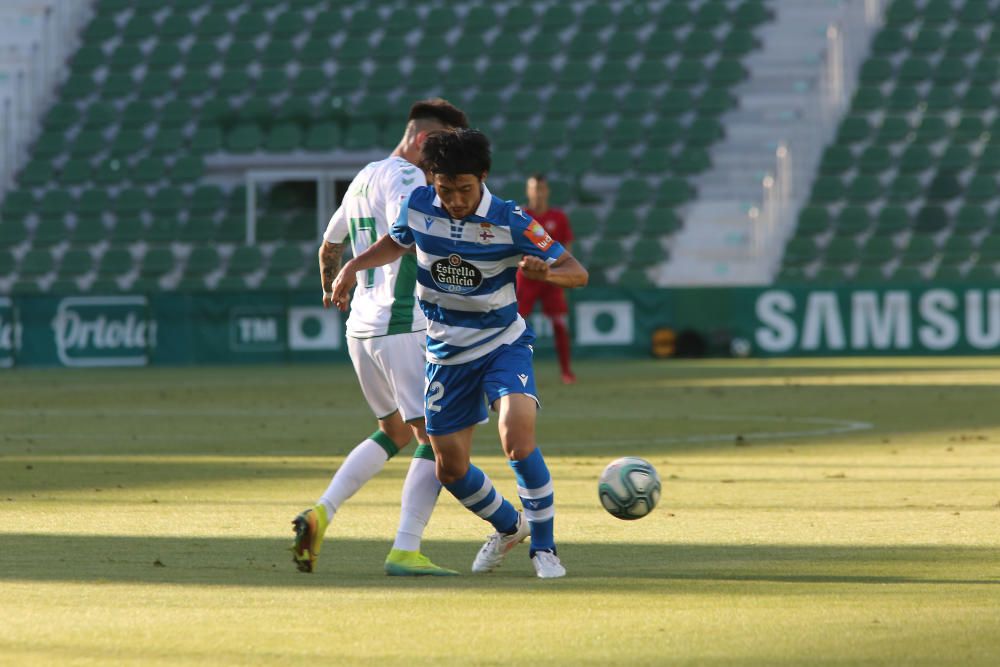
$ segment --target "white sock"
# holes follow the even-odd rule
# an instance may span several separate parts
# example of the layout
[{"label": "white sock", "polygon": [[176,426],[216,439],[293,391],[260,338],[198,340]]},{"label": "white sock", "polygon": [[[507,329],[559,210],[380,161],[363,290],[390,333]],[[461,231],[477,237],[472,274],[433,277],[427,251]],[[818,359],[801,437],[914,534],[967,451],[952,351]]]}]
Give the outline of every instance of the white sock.
[{"label": "white sock", "polygon": [[328,512],[328,516],[331,520],[341,504],[351,497],[367,482],[383,468],[389,457],[385,449],[375,440],[368,438],[357,446],[351,451],[333,477],[327,489],[320,498],[318,502],[323,504]]},{"label": "white sock", "polygon": [[435,476],[435,462],[422,458],[413,458],[403,486],[400,522],[393,548],[408,551],[419,551],[423,533],[436,503],[442,486]]}]

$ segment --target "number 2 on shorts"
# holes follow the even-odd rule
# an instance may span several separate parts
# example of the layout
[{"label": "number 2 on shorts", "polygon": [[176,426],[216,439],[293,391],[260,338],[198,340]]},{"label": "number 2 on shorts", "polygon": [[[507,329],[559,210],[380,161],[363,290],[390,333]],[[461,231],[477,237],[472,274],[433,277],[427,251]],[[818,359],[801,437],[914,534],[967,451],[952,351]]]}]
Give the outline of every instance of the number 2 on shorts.
[{"label": "number 2 on shorts", "polygon": [[445,389],[442,383],[438,381],[433,381],[428,387],[428,391],[426,399],[426,409],[429,411],[440,412],[441,406],[436,403],[443,398]]}]

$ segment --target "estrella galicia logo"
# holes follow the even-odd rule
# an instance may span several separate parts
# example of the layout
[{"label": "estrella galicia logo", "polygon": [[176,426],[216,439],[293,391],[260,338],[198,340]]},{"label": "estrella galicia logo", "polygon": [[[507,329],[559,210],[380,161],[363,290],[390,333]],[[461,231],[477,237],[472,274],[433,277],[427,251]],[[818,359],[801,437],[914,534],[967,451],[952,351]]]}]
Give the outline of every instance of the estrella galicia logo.
[{"label": "estrella galicia logo", "polygon": [[446,258],[437,260],[431,264],[431,275],[436,285],[443,291],[456,294],[468,294],[479,288],[483,281],[483,276],[479,269],[462,259],[460,255],[452,253]]},{"label": "estrella galicia logo", "polygon": [[12,300],[5,297],[0,297],[0,367],[13,367],[15,356],[21,345],[21,326],[16,317]]},{"label": "estrella galicia logo", "polygon": [[156,345],[156,323],[148,318],[148,302],[145,296],[112,296],[108,297],[71,297],[62,299],[52,322],[58,358],[65,366],[80,367],[123,366],[140,366],[148,364],[148,350]]}]

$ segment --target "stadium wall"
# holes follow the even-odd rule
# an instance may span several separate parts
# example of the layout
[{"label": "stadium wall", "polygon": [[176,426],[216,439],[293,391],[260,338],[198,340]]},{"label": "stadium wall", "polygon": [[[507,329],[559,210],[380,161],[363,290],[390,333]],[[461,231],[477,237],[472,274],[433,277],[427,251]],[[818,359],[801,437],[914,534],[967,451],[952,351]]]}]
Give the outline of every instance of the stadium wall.
[{"label": "stadium wall", "polygon": [[[570,314],[577,357],[782,356],[993,354],[1000,352],[1000,289],[968,286],[852,287],[778,286],[764,288],[644,289],[591,288],[574,295]],[[55,366],[78,367],[346,361],[342,313],[317,306],[314,291],[233,293],[160,293],[148,295],[0,297],[0,364],[4,366]],[[539,335],[536,348],[541,357],[551,353],[552,346],[546,321],[539,316],[531,320]]]}]

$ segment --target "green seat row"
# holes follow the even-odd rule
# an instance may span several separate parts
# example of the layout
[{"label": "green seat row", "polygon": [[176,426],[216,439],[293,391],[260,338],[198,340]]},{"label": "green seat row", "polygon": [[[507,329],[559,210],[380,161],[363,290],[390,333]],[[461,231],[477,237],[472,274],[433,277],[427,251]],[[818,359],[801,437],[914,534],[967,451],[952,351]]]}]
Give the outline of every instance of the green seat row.
[{"label": "green seat row", "polygon": [[838,130],[837,141],[838,145],[849,145],[865,143],[888,146],[903,143],[932,144],[944,141],[965,144],[990,139],[990,150],[1000,149],[1000,118],[988,123],[980,114],[966,113],[954,119],[948,116],[924,114],[915,122],[911,123],[907,115],[884,116],[877,125],[871,122],[866,114],[850,115],[843,120]]},{"label": "green seat row", "polygon": [[84,38],[92,43],[120,35],[126,42],[135,43],[153,37],[180,39],[189,34],[210,38],[230,33],[240,37],[252,37],[266,33],[280,37],[290,37],[309,31],[325,35],[342,29],[354,34],[368,34],[383,26],[391,34],[422,26],[462,26],[465,30],[481,32],[500,25],[510,34],[518,34],[535,25],[541,25],[550,34],[572,24],[577,25],[584,34],[591,34],[612,25],[623,27],[637,27],[654,24],[668,29],[689,25],[705,30],[728,24],[744,27],[753,27],[769,19],[772,14],[763,0],[745,0],[734,7],[722,0],[709,0],[695,9],[682,0],[675,0],[662,7],[641,4],[624,6],[618,11],[598,3],[577,14],[570,5],[558,3],[537,13],[532,5],[511,6],[503,15],[488,6],[475,6],[463,15],[449,7],[435,7],[424,18],[412,8],[403,6],[393,9],[387,19],[380,16],[374,7],[364,6],[347,13],[316,4],[310,7],[321,11],[308,23],[300,12],[289,10],[270,17],[266,10],[280,7],[281,3],[251,3],[246,11],[232,21],[228,13],[236,3],[222,1],[212,3],[210,10],[195,21],[185,12],[194,7],[184,7],[192,0],[180,0],[171,4],[174,11],[158,22],[149,14],[137,12],[120,28],[115,14],[137,3],[101,2],[97,16],[85,30]]}]

